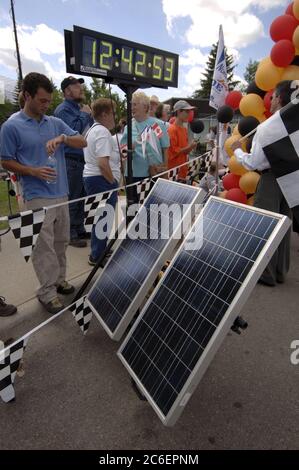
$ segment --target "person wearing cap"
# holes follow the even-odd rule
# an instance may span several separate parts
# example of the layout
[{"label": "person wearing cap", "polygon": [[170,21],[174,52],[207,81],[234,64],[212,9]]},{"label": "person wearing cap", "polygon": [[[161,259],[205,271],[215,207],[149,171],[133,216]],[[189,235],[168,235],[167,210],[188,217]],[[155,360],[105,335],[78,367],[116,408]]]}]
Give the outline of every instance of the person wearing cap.
[{"label": "person wearing cap", "polygon": [[[74,291],[74,287],[65,280],[66,274],[66,250],[69,239],[69,213],[67,204],[68,198],[68,185],[64,152],[64,144],[74,148],[83,148],[87,145],[85,139],[61,120],[55,117],[46,115],[52,98],[53,86],[50,80],[44,75],[35,72],[27,74],[22,83],[22,91],[25,102],[24,109],[16,113],[4,123],[1,129],[0,147],[1,151],[1,161],[3,168],[20,175],[23,195],[26,210],[34,210],[50,206],[55,206],[46,211],[43,223],[32,254],[32,261],[35,272],[40,284],[37,294],[39,300],[48,312],[52,314],[57,313],[65,307],[56,294],[68,295]],[[57,165],[55,170],[48,166],[48,156],[55,153]]]},{"label": "person wearing cap", "polygon": [[[61,83],[61,88],[64,95],[64,100],[55,110],[54,115],[62,120],[72,129],[83,135],[93,123],[90,106],[82,103],[85,97],[82,85],[85,82],[83,78],[77,78],[70,76],[64,79]],[[65,154],[69,187],[69,200],[82,198],[86,195],[83,182],[84,156],[82,149],[75,149],[65,146]],[[86,238],[90,238],[86,232],[84,226],[84,201],[79,201],[69,205],[70,219],[70,245],[78,248],[87,246]]]},{"label": "person wearing cap", "polygon": [[[188,132],[184,124],[188,122],[190,111],[196,108],[192,106],[185,100],[178,100],[173,107],[173,111],[175,114],[175,122],[169,126],[168,131],[170,142],[170,146],[168,152],[168,168],[170,169],[179,166],[188,161],[188,153],[197,146],[197,142],[194,139],[189,145],[188,140]],[[187,165],[180,168],[178,176],[180,180],[185,181],[186,179],[188,168],[187,170]]]}]

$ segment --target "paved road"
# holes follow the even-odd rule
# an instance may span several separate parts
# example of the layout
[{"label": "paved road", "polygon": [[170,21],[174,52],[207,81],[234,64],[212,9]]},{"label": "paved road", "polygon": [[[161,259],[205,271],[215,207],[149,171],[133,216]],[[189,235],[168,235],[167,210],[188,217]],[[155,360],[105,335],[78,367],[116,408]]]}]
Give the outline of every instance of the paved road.
[{"label": "paved road", "polygon": [[[299,449],[299,367],[290,364],[290,343],[299,337],[299,237],[294,236],[292,242],[292,267],[287,283],[273,288],[257,285],[241,314],[249,323],[249,329],[240,336],[232,333],[228,335],[177,424],[172,428],[164,428],[148,403],[139,401],[131,387],[128,374],[116,356],[119,344],[110,340],[95,318],[85,338],[68,312],[30,338],[25,355],[25,376],[16,380],[16,402],[9,404],[0,403],[0,449],[239,449]],[[34,298],[35,281],[30,264],[26,266],[15,250],[14,241],[7,237],[0,255],[1,269],[1,292],[20,305],[18,315],[9,319],[0,319],[0,337],[6,339],[10,336],[19,337],[48,317]],[[85,277],[78,274],[88,269],[86,263],[87,250],[69,248],[70,276],[78,286]],[[13,266],[11,259],[17,259]]]}]

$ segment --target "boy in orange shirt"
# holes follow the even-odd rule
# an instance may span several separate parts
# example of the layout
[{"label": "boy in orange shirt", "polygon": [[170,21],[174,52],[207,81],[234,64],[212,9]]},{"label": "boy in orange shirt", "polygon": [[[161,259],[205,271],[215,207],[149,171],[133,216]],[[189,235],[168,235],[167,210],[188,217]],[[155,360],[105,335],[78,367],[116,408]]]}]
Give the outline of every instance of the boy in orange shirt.
[{"label": "boy in orange shirt", "polygon": [[[188,132],[184,124],[188,122],[189,112],[195,108],[191,106],[185,100],[180,100],[175,103],[173,110],[175,113],[176,118],[174,123],[168,128],[168,132],[170,140],[170,146],[168,149],[168,168],[170,169],[178,166],[188,161],[188,153],[197,146],[197,142],[194,139],[189,145],[188,140]],[[179,170],[178,180],[186,180],[188,170],[187,165]]]}]

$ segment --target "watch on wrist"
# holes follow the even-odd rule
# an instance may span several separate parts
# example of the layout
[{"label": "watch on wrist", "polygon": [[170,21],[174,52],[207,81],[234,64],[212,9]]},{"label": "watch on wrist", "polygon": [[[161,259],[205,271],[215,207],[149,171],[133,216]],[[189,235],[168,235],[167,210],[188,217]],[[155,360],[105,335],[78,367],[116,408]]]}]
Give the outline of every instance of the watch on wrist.
[{"label": "watch on wrist", "polygon": [[66,144],[67,139],[67,135],[66,134],[62,134],[63,139],[63,143]]}]

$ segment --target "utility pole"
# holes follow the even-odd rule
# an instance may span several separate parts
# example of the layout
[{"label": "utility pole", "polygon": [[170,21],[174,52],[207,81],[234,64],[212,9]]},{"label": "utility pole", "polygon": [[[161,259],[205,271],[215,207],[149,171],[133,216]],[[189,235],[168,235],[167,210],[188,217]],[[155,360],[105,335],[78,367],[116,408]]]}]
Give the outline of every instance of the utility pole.
[{"label": "utility pole", "polygon": [[23,80],[22,67],[20,55],[19,48],[17,33],[16,23],[15,19],[14,4],[14,0],[11,0],[11,11],[13,23],[14,34],[15,38],[16,50],[18,66],[18,77],[21,82]]}]

